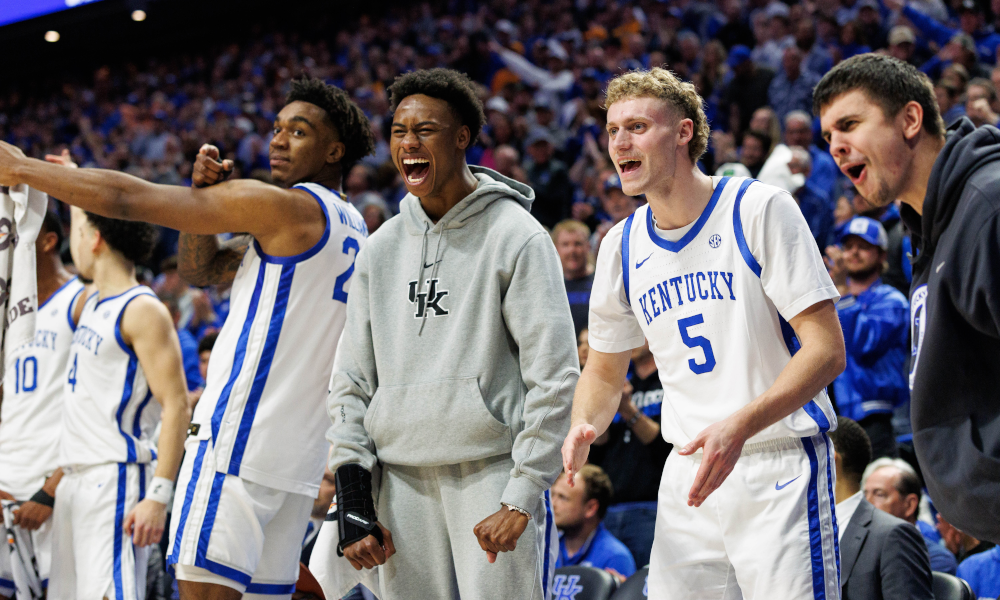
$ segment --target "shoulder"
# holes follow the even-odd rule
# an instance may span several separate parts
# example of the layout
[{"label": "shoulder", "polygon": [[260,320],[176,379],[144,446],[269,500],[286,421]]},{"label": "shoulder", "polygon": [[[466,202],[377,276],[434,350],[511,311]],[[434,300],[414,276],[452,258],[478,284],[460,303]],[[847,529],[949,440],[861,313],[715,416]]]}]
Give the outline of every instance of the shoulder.
[{"label": "shoulder", "polygon": [[141,292],[136,294],[126,301],[122,315],[123,323],[125,319],[150,319],[155,321],[164,319],[171,320],[170,314],[166,306],[150,291],[146,292]]},{"label": "shoulder", "polygon": [[991,550],[968,557],[961,562],[958,567],[958,576],[964,579],[978,578],[985,572],[993,571],[1000,576],[1000,545]]}]

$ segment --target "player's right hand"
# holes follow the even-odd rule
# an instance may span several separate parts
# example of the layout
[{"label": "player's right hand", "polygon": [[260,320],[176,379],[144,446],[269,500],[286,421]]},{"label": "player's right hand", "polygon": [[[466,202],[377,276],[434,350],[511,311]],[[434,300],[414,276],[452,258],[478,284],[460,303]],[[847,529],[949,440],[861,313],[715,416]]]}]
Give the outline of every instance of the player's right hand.
[{"label": "player's right hand", "polygon": [[192,186],[198,188],[213,185],[225,179],[232,171],[234,167],[233,161],[228,159],[219,161],[220,153],[219,149],[213,145],[205,144],[200,149],[194,164],[192,174]]},{"label": "player's right hand", "polygon": [[383,533],[384,544],[380,545],[374,536],[370,535],[349,545],[343,550],[343,554],[355,569],[359,571],[363,568],[371,569],[383,564],[396,552],[390,531],[377,521],[376,524]]},{"label": "player's right hand", "polygon": [[151,499],[147,498],[137,504],[126,517],[123,523],[124,532],[132,537],[134,546],[143,547],[155,543],[161,540],[166,521],[166,505]]},{"label": "player's right hand", "polygon": [[590,446],[597,437],[596,428],[589,424],[585,423],[572,427],[562,447],[563,466],[567,476],[567,482],[570,486],[574,486],[574,476],[585,463],[589,455]]},{"label": "player's right hand", "polygon": [[15,510],[14,515],[14,524],[25,530],[37,530],[52,514],[54,508],[28,500]]},{"label": "player's right hand", "polygon": [[0,500],[16,501],[16,499],[10,494],[2,490],[0,490]]}]

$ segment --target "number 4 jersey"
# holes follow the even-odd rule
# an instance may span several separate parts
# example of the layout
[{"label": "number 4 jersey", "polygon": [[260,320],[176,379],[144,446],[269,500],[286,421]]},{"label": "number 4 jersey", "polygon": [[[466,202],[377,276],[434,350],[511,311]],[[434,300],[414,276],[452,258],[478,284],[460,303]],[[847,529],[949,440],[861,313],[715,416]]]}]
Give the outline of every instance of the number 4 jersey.
[{"label": "number 4 jersey", "polygon": [[75,276],[51,295],[37,310],[35,336],[32,342],[16,349],[8,355],[0,422],[0,489],[12,494],[19,500],[26,500],[41,487],[46,476],[58,468],[59,446],[67,361],[75,328],[72,310],[84,286]]},{"label": "number 4 jersey", "polygon": [[229,315],[219,335],[210,360],[205,389],[192,418],[194,435],[211,441],[218,472],[235,475],[263,486],[314,497],[318,491],[329,448],[324,436],[331,423],[326,411],[326,396],[335,353],[346,319],[346,304],[356,256],[367,237],[367,229],[359,212],[339,195],[318,184],[308,183],[295,186],[313,195],[325,214],[327,227],[321,239],[312,248],[296,256],[274,257],[265,254],[255,240],[246,253],[233,282]]},{"label": "number 4 jersey", "polygon": [[[801,212],[789,193],[748,178],[715,178],[713,196],[698,219],[682,229],[665,231],[658,228],[648,204],[611,229],[601,244],[591,301],[589,344],[600,352],[617,353],[640,346],[648,338],[664,390],[661,420],[662,437],[674,444],[686,444],[708,426],[726,418],[770,388],[798,346],[788,320],[816,303],[840,298]],[[785,436],[806,437],[835,427],[834,410],[824,390],[798,411],[753,436],[751,443]]]}]

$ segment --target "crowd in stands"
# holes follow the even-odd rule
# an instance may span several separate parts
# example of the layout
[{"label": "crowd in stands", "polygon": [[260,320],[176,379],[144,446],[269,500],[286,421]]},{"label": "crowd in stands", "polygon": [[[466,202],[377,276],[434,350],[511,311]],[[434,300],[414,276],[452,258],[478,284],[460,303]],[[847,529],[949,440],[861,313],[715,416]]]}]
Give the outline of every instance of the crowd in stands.
[{"label": "crowd in stands", "polygon": [[[268,146],[273,121],[292,78],[306,72],[346,89],[371,119],[377,151],[354,166],[346,176],[344,193],[361,210],[370,233],[395,214],[405,189],[388,153],[387,132],[392,121],[386,89],[397,75],[415,68],[450,67],[468,73],[479,85],[488,121],[467,159],[531,186],[537,195],[531,212],[550,230],[562,260],[583,363],[585,359],[587,309],[594,259],[605,233],[644,202],[624,194],[607,152],[603,90],[609,79],[625,70],[665,65],[699,89],[712,130],[709,149],[699,165],[710,175],[749,175],[793,194],[844,297],[838,305],[847,341],[849,367],[832,387],[839,413],[860,423],[875,457],[889,460],[858,484],[881,480],[903,498],[890,512],[921,527],[934,568],[964,574],[980,596],[997,597],[1000,553],[933,518],[933,505],[912,485],[907,393],[909,243],[896,206],[872,211],[838,170],[821,139],[812,109],[812,87],[835,63],[862,52],[885,53],[915,65],[931,78],[946,125],[966,115],[976,126],[1000,123],[998,50],[1000,2],[980,0],[836,0],[789,2],[778,0],[638,0],[468,0],[464,2],[400,3],[323,33],[270,30],[253,37],[137,63],[122,61],[76,76],[80,83],[30,94],[0,87],[0,137],[38,158],[67,148],[79,166],[118,169],[158,183],[190,185],[193,159],[202,143],[214,144],[236,165],[235,177],[269,178]],[[623,561],[617,546],[605,553],[617,561],[608,566],[621,575],[648,562],[659,472],[671,448],[658,436],[662,393],[648,349],[635,351],[631,378],[614,424],[595,449],[593,462],[605,468],[561,501],[570,536],[562,549],[565,564],[577,564],[596,536],[611,531],[628,549],[634,562]],[[165,230],[149,278],[178,323],[193,399],[204,383],[198,367],[228,312],[228,290],[191,287],[177,274],[176,233]],[[635,477],[637,465],[657,473]],[[978,562],[962,571],[972,554]]]}]

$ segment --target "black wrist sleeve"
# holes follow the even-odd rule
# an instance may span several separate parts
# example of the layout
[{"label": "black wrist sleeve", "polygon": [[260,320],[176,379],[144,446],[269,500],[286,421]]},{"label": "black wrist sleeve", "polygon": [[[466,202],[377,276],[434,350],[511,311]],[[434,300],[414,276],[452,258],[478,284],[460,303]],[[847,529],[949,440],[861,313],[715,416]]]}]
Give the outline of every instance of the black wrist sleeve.
[{"label": "black wrist sleeve", "polygon": [[339,467],[335,474],[339,536],[340,540],[337,549],[338,556],[343,556],[343,549],[353,543],[370,535],[374,536],[381,546],[383,542],[382,532],[376,523],[377,519],[372,494],[372,478],[370,472],[358,464],[350,464]]},{"label": "black wrist sleeve", "polygon": [[30,499],[30,501],[52,508],[54,505],[54,497],[50,495],[42,489],[39,489]]}]

